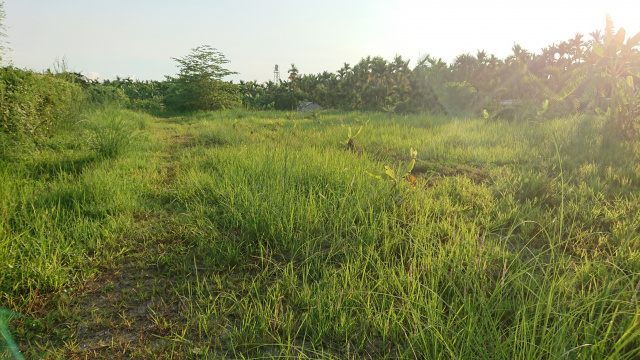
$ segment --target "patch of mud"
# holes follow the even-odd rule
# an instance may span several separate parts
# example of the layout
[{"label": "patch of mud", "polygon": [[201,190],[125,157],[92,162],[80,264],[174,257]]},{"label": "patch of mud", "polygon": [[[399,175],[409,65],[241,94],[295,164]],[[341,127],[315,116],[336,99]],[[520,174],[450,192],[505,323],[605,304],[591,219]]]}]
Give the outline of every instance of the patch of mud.
[{"label": "patch of mud", "polygon": [[76,321],[68,325],[73,329],[76,354],[88,354],[100,349],[109,350],[142,347],[146,347],[148,343],[157,341],[167,334],[172,324],[179,322],[180,307],[181,301],[172,288],[173,281],[160,273],[134,267],[127,267],[109,276],[102,276],[86,284],[84,291],[74,300],[72,312]]}]

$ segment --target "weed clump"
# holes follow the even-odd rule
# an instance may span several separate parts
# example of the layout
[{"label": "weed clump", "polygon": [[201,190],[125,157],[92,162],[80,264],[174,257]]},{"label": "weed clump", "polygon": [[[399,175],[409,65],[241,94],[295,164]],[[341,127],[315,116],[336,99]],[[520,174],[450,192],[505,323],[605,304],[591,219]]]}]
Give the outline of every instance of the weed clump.
[{"label": "weed clump", "polygon": [[135,114],[130,112],[113,109],[108,109],[95,112],[89,116],[86,127],[91,133],[89,140],[90,148],[94,150],[100,156],[106,158],[115,158],[131,149],[137,136],[137,132],[138,128],[146,126],[144,121],[136,123],[130,116]]}]

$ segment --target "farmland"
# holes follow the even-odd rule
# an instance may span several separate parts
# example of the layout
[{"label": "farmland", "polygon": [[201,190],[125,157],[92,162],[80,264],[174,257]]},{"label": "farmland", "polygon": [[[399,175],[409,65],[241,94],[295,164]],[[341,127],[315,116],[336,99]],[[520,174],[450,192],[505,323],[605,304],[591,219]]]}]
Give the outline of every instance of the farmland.
[{"label": "farmland", "polygon": [[0,175],[0,304],[14,312],[4,317],[19,349],[26,358],[66,359],[73,358],[413,358],[446,359],[633,358],[638,356],[640,328],[638,293],[640,289],[640,201],[640,144],[637,140],[608,142],[605,116],[585,115],[513,122],[479,118],[456,118],[443,115],[329,111],[309,113],[233,110],[160,117],[118,108],[95,109],[36,145],[23,144],[3,151]]}]

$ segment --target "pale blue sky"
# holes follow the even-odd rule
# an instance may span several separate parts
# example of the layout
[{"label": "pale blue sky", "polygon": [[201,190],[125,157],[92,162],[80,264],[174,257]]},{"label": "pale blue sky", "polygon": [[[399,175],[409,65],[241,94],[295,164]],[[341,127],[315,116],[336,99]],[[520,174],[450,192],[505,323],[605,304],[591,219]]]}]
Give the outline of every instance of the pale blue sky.
[{"label": "pale blue sky", "polygon": [[133,76],[138,79],[161,79],[166,75],[174,75],[177,69],[170,57],[181,57],[198,45],[210,45],[223,52],[230,61],[228,69],[241,73],[227,79],[267,81],[273,79],[273,66],[279,63],[282,79],[293,62],[303,74],[338,70],[345,61],[352,65],[365,56],[382,56],[390,61],[397,53],[414,63],[421,55],[430,54],[450,62],[458,55],[483,49],[502,58],[510,54],[513,43],[518,43],[531,52],[539,52],[542,47],[572,38],[577,31],[589,38],[588,33],[604,27],[606,12],[610,13],[617,28],[623,26],[630,36],[640,31],[640,1],[620,0],[598,1],[586,0],[482,1],[354,0],[295,1],[291,0],[234,1],[204,0],[5,0],[6,22],[11,50],[4,58],[18,67],[42,70],[51,67],[55,59],[65,57],[73,70],[106,78]]}]

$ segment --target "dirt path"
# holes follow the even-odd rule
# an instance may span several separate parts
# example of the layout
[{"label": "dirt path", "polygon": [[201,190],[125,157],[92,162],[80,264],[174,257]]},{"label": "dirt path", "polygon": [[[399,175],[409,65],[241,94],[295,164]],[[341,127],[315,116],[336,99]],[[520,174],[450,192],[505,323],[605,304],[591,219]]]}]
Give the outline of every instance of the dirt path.
[{"label": "dirt path", "polygon": [[161,354],[172,353],[176,347],[174,329],[182,327],[180,313],[187,301],[177,288],[182,279],[176,277],[167,267],[167,262],[163,257],[170,253],[167,249],[176,246],[180,239],[175,239],[171,218],[174,210],[162,205],[180,171],[179,158],[181,149],[190,146],[192,138],[184,132],[185,126],[160,120],[152,136],[162,144],[161,151],[150,154],[158,164],[158,179],[155,192],[156,198],[150,200],[160,211],[153,210],[135,215],[133,223],[133,237],[126,240],[127,250],[119,260],[116,268],[102,273],[96,279],[86,282],[74,296],[69,308],[70,320],[58,328],[68,330],[71,336],[64,352],[67,358],[97,359],[162,358]]}]

